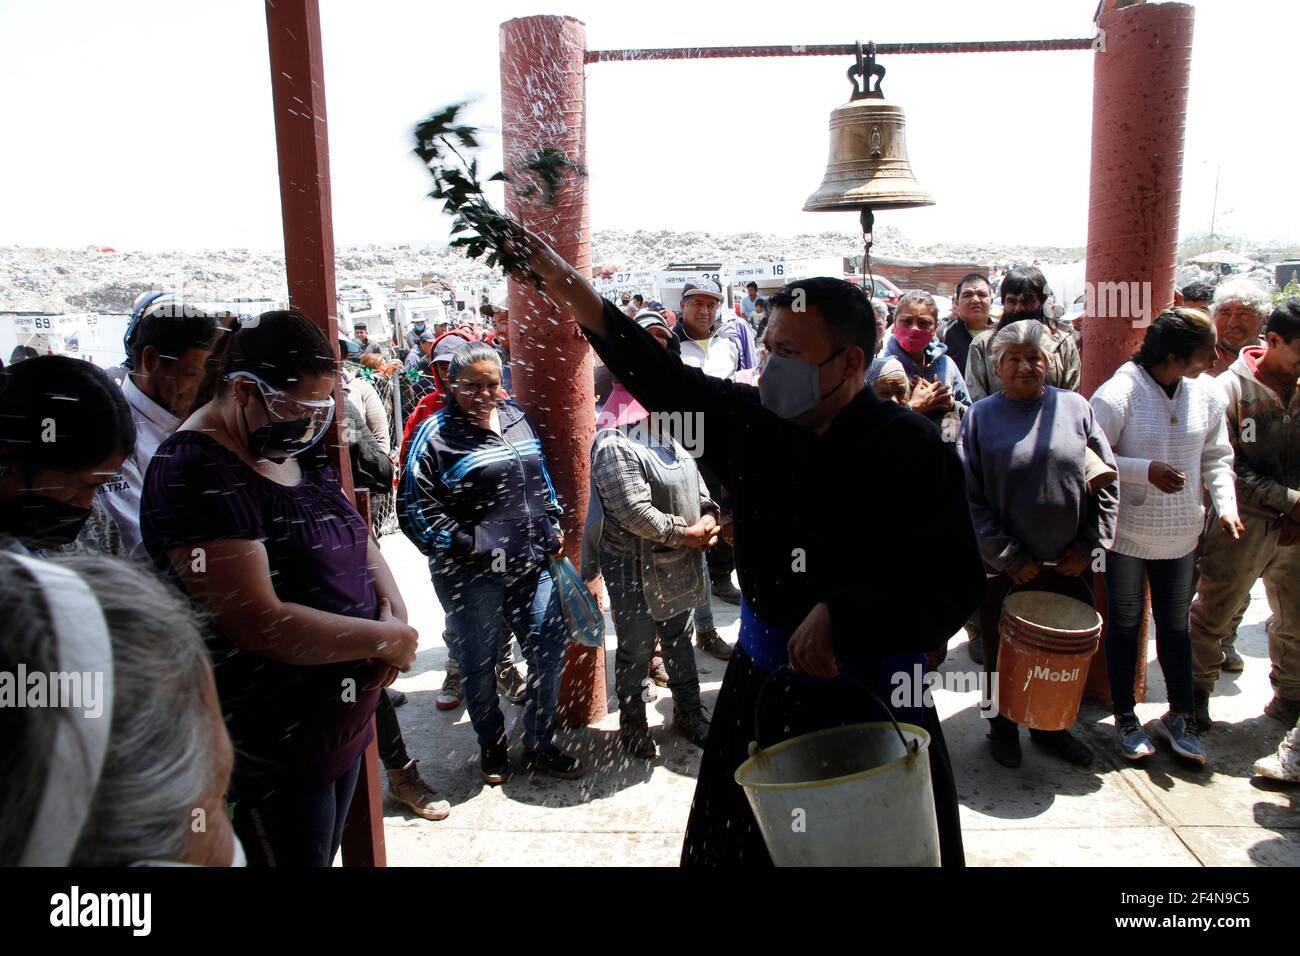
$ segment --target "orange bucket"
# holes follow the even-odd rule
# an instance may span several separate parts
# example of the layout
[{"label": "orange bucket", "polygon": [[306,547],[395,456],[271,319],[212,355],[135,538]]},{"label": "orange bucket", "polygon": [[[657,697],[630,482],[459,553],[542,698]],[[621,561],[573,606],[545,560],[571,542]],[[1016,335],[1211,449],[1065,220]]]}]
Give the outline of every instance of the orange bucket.
[{"label": "orange bucket", "polygon": [[999,628],[998,679],[998,712],[1018,724],[1035,729],[1052,731],[1068,729],[1077,719],[1091,659],[1097,649],[1103,622],[1093,606],[1069,596],[1043,591],[1022,591],[1009,594],[1003,605]]}]

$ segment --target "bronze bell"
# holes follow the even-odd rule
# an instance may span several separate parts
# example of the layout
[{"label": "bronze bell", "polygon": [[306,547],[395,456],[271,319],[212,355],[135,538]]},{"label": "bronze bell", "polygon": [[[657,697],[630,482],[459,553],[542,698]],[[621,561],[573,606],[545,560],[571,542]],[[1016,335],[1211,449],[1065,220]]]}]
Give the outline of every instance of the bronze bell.
[{"label": "bronze bell", "polygon": [[[827,170],[821,187],[806,200],[804,211],[842,211],[916,207],[935,204],[933,197],[916,182],[907,157],[905,138],[905,116],[901,107],[885,100],[880,85],[886,69],[875,62],[873,43],[865,53],[859,43],[857,63],[847,71],[854,88],[850,101],[832,111],[830,122],[830,146]],[[870,85],[873,75],[876,80],[874,88]]]}]

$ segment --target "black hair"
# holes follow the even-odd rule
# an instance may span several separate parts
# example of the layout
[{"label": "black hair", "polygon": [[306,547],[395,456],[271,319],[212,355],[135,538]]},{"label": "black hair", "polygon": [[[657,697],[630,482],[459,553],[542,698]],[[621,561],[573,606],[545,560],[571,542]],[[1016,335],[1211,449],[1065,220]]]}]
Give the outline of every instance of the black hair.
[{"label": "black hair", "polygon": [[221,389],[222,381],[222,369],[235,332],[239,328],[237,318],[232,315],[229,321],[223,320],[211,345],[212,350],[207,359],[204,379],[196,393],[195,399],[189,410],[191,413],[214,399]]},{"label": "black hair", "polygon": [[815,306],[836,338],[862,348],[868,358],[874,354],[875,334],[875,318],[869,299],[862,289],[842,279],[827,277],[817,277],[794,282],[787,285],[769,299],[770,308],[782,307],[793,309],[798,299],[802,310]]},{"label": "black hair", "polygon": [[1048,295],[1046,278],[1040,269],[1034,266],[1019,266],[1009,271],[1003,279],[998,293],[1004,303],[1008,294],[1023,295],[1029,292],[1044,300]]},{"label": "black hair", "polygon": [[758,287],[757,283],[753,281],[749,281],[746,285],[747,290],[751,288],[757,291]]},{"label": "black hair", "polygon": [[32,358],[0,370],[0,448],[29,468],[46,468],[67,471],[92,467],[119,453],[129,455],[135,447],[136,431],[131,412],[120,387],[102,370],[86,361],[65,356],[44,356]]},{"label": "black hair", "polygon": [[26,360],[38,357],[40,353],[37,349],[32,346],[19,344],[15,346],[11,353],[9,361],[10,366]]},{"label": "black hair", "polygon": [[485,318],[491,319],[495,312],[494,308],[489,304],[483,304],[480,308],[480,314]]},{"label": "black hair", "polygon": [[1272,332],[1278,334],[1288,345],[1300,335],[1300,298],[1290,298],[1275,308],[1270,315],[1265,330],[1265,334]]},{"label": "black hair", "polygon": [[960,298],[964,286],[977,282],[982,282],[989,287],[991,294],[992,285],[986,273],[980,272],[971,272],[961,278],[957,283],[954,290],[953,299],[956,300]]},{"label": "black hair", "polygon": [[469,366],[482,361],[493,363],[499,368],[502,364],[499,354],[487,343],[480,341],[468,342],[456,350],[452,356],[447,370],[446,377],[449,382],[457,381],[464,370]]},{"label": "black hair", "polygon": [[1214,294],[1214,284],[1200,281],[1193,281],[1185,286],[1180,290],[1184,301],[1210,302]]},{"label": "black hair", "polygon": [[222,366],[223,377],[239,371],[251,372],[271,386],[280,389],[292,388],[304,375],[331,375],[335,370],[335,360],[328,342],[318,327],[302,313],[292,310],[278,310],[263,313],[254,319],[248,320],[233,335]]},{"label": "black hair", "polygon": [[767,311],[769,299],[761,296],[755,299],[754,308],[762,307],[764,311]]},{"label": "black hair", "polygon": [[143,350],[149,346],[155,347],[163,363],[170,364],[191,349],[207,350],[212,348],[216,333],[214,316],[206,312],[189,308],[173,301],[149,307],[142,316],[131,337],[131,355],[134,371],[141,371]]},{"label": "black hair", "polygon": [[1147,329],[1141,347],[1129,360],[1148,371],[1170,358],[1186,360],[1199,349],[1214,346],[1216,339],[1215,328],[1203,311],[1184,307],[1174,307],[1161,312]]},{"label": "black hair", "polygon": [[644,303],[645,300],[643,294],[637,293],[632,296],[633,301],[639,300]]}]

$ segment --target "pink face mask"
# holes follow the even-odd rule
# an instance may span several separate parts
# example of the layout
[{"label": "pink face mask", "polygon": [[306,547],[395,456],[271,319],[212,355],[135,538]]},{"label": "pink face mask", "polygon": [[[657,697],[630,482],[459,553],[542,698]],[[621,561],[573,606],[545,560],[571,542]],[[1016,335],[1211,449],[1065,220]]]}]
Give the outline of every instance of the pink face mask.
[{"label": "pink face mask", "polygon": [[895,337],[906,352],[911,353],[921,352],[933,340],[933,330],[929,329],[905,328],[895,328],[894,333]]}]

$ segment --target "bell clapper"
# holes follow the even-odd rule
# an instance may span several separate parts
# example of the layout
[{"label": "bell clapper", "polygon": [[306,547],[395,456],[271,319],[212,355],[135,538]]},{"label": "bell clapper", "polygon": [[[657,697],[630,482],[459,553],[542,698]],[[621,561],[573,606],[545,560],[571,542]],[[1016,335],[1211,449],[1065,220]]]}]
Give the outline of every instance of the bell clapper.
[{"label": "bell clapper", "polygon": [[871,248],[873,244],[874,214],[872,208],[863,208],[860,215],[860,221],[863,232],[864,249],[863,264],[863,288],[869,299],[874,295],[874,277],[871,271],[870,258]]}]

